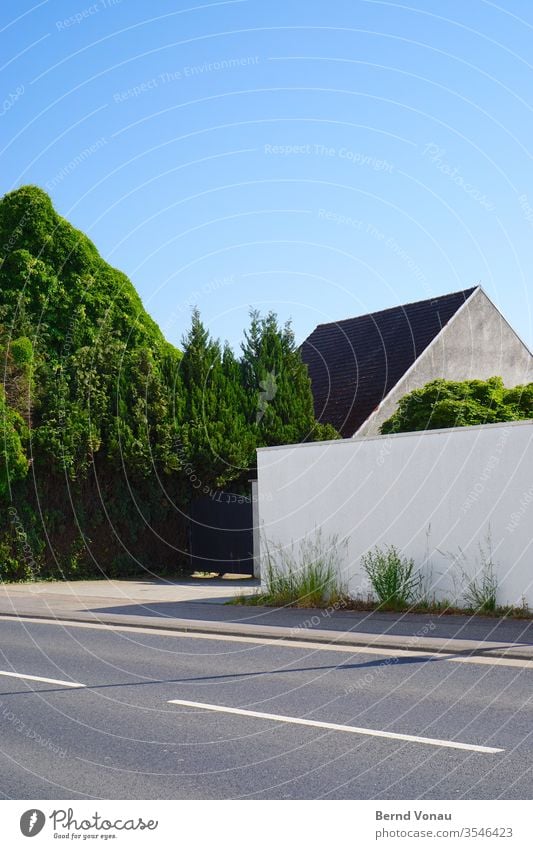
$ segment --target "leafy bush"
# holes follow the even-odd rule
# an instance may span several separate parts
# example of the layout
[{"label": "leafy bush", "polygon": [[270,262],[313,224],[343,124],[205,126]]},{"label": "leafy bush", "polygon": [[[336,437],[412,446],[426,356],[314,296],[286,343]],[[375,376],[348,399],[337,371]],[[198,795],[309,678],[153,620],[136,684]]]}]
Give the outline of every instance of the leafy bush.
[{"label": "leafy bush", "polygon": [[391,545],[384,549],[377,546],[362,557],[362,565],[368,576],[381,608],[402,609],[417,599],[421,584],[421,576],[419,570],[415,569],[414,560],[401,556],[396,547]]},{"label": "leafy bush", "polygon": [[0,387],[0,497],[7,497],[12,483],[25,477],[29,467],[29,463],[24,451],[23,443],[26,430],[24,422],[20,415],[9,407],[6,403],[4,392]]},{"label": "leafy bush", "polygon": [[3,582],[24,582],[34,580],[36,576],[29,563],[22,557],[12,555],[10,545],[4,543],[0,543],[0,580]]},{"label": "leafy bush", "polygon": [[33,357],[33,347],[31,340],[26,337],[22,337],[13,340],[10,344],[10,352],[15,364],[19,366],[29,365],[32,361]]},{"label": "leafy bush", "polygon": [[487,380],[469,380],[462,382],[457,382],[440,379],[432,381],[420,389],[416,389],[402,398],[395,413],[381,426],[381,433],[385,434],[520,420],[533,418],[533,383],[508,389],[504,387],[503,380],[499,377],[492,377]]}]

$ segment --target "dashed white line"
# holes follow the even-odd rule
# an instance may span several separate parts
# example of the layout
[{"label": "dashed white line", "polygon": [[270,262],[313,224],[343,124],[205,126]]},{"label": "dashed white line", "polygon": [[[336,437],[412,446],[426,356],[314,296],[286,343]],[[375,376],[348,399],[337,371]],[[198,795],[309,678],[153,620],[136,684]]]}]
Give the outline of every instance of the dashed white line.
[{"label": "dashed white line", "polygon": [[29,680],[58,685],[73,688],[83,688],[87,685],[79,683],[44,677],[36,676],[8,671],[0,671],[0,676],[12,677],[19,679]]},{"label": "dashed white line", "polygon": [[288,716],[271,714],[224,706],[174,699],[167,703],[199,709],[239,715],[272,721],[309,726],[330,730],[384,738],[408,742],[489,754],[502,753],[503,749],[458,742],[404,734],[339,724]]}]

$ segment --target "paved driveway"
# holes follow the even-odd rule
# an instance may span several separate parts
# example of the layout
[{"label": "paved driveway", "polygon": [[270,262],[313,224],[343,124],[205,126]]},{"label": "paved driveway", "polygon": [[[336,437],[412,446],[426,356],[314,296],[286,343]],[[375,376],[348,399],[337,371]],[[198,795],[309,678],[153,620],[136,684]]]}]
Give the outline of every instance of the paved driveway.
[{"label": "paved driveway", "polygon": [[221,604],[239,594],[251,594],[260,586],[257,580],[240,576],[222,578],[194,578],[171,581],[162,579],[66,581],[7,584],[0,587],[0,598],[24,596],[48,596],[69,601],[76,600],[83,604],[85,601],[99,599],[118,605],[122,604],[152,602],[199,602]]}]

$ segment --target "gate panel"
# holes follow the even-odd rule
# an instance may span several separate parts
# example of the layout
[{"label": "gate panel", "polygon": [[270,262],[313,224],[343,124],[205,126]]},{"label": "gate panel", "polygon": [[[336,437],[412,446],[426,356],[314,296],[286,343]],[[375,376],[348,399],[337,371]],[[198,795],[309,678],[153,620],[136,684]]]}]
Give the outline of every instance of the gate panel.
[{"label": "gate panel", "polygon": [[191,505],[191,564],[194,571],[211,571],[253,575],[253,514],[251,497],[224,491],[220,491],[211,496],[195,499]]}]

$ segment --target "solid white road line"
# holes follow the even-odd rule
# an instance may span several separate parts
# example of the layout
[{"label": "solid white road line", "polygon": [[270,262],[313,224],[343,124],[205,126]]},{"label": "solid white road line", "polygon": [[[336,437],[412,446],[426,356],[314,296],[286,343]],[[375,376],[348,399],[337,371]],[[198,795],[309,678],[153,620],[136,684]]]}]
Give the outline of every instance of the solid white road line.
[{"label": "solid white road line", "polygon": [[503,749],[416,736],[351,726],[287,716],[270,714],[242,709],[175,699],[177,700],[169,700],[168,704],[174,704],[193,708],[240,715],[268,720],[308,726],[369,736],[386,738],[403,741],[489,754],[499,753],[504,751]]},{"label": "solid white road line", "polygon": [[8,671],[0,671],[0,676],[10,677],[41,682],[74,688],[83,688],[87,685],[84,684],[73,682],[36,676]]},{"label": "solid white road line", "polygon": [[447,662],[533,669],[533,661],[492,656],[461,656],[427,650],[399,649],[388,647],[379,648],[371,646],[360,645],[332,644],[279,638],[253,637],[201,632],[179,631],[162,627],[155,628],[75,621],[22,616],[18,617],[0,615],[0,621],[60,626],[66,628],[88,629],[172,637],[180,639],[209,640],[207,641],[245,643],[275,647],[298,648],[320,651],[330,651],[352,655],[359,654],[376,655],[386,657],[416,657],[434,659]]},{"label": "solid white road line", "polygon": [[299,648],[338,652],[348,654],[372,654],[382,656],[417,657],[444,657],[439,653],[419,650],[382,648],[372,647],[363,645],[333,644],[273,637],[229,635],[224,633],[208,632],[180,631],[162,626],[156,628],[148,627],[74,621],[70,620],[17,616],[6,616],[0,615],[0,621],[48,625],[54,625],[63,627],[146,634],[150,636],[167,636],[182,639],[190,639],[257,644],[278,647]]}]

